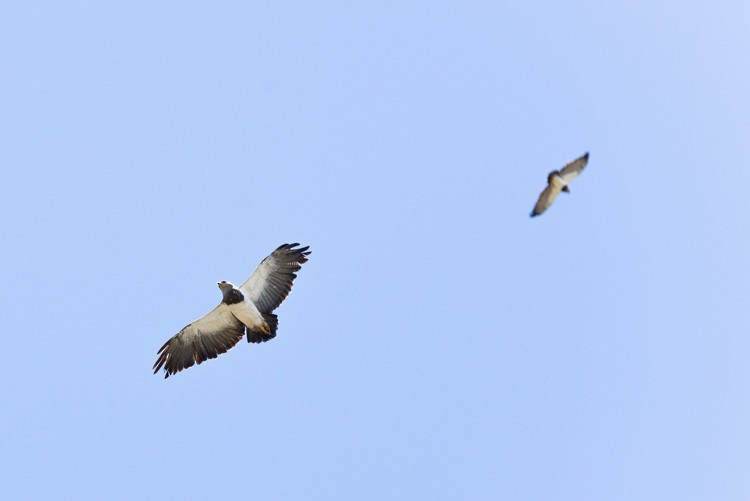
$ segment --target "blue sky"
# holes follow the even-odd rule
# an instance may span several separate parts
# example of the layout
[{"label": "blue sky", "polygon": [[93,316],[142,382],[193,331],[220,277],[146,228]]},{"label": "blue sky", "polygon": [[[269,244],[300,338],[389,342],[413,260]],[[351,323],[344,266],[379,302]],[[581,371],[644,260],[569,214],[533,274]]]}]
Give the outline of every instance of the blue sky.
[{"label": "blue sky", "polygon": [[[0,22],[2,184],[4,361],[0,368],[4,398],[1,482],[7,499],[278,499],[746,500],[750,495],[750,412],[748,222],[750,83],[748,64],[750,9],[745,2],[280,2],[265,5],[247,2],[28,2],[4,6]],[[270,251],[283,242],[310,244],[313,253],[279,312],[279,336],[261,347],[242,342],[228,353],[165,381],[149,371],[163,342],[220,301],[217,280],[241,282]],[[589,150],[589,168],[547,213],[533,220],[528,215],[548,173]]]}]

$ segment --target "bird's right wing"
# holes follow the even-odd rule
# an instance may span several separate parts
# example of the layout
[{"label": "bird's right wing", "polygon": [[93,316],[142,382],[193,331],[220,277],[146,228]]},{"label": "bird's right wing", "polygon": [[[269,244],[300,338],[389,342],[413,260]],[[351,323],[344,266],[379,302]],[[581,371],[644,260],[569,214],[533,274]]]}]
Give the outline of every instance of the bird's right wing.
[{"label": "bird's right wing", "polygon": [[543,213],[554,201],[557,197],[561,191],[561,186],[553,184],[549,184],[545,189],[540,195],[536,204],[531,214],[531,218],[537,216]]},{"label": "bird's right wing", "polygon": [[309,246],[297,247],[298,243],[281,245],[262,261],[247,280],[239,287],[242,293],[252,301],[261,313],[271,313],[282,303],[292,289],[293,282],[296,277],[296,273],[307,260],[310,253]]},{"label": "bird's right wing", "polygon": [[220,354],[224,353],[237,344],[245,333],[245,326],[230,311],[226,304],[222,303],[210,312],[199,319],[189,324],[164,344],[158,352],[159,356],[153,367],[155,375],[163,366],[165,371],[165,378],[191,366],[201,363],[206,360],[215,358]]},{"label": "bird's right wing", "polygon": [[589,156],[588,152],[582,156],[575,160],[569,163],[560,170],[560,176],[564,181],[566,185],[572,181],[576,177],[580,174],[587,164]]}]

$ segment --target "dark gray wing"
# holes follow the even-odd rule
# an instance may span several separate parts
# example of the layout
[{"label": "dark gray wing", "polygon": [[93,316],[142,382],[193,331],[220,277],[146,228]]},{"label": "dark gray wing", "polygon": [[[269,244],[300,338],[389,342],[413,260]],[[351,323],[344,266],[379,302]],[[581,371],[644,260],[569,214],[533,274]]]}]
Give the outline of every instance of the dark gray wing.
[{"label": "dark gray wing", "polygon": [[536,204],[531,214],[531,218],[537,216],[543,213],[554,201],[561,192],[562,186],[553,184],[549,184],[540,195]]},{"label": "dark gray wing", "polygon": [[245,326],[230,311],[226,304],[222,303],[209,313],[188,325],[164,344],[158,352],[159,356],[153,367],[155,375],[163,366],[165,371],[165,378],[182,370],[201,363],[206,360],[215,358],[220,354],[224,353],[237,344],[245,333]]},{"label": "dark gray wing", "polygon": [[261,313],[270,313],[278,307],[288,295],[292,288],[293,281],[297,276],[295,272],[299,271],[303,263],[307,262],[309,253],[309,246],[295,248],[299,243],[283,244],[275,250],[261,262],[252,274],[240,287],[241,292],[254,303]]},{"label": "dark gray wing", "polygon": [[580,174],[587,164],[589,156],[588,152],[582,156],[568,164],[560,170],[560,176],[564,181],[566,185],[572,181],[576,177]]}]

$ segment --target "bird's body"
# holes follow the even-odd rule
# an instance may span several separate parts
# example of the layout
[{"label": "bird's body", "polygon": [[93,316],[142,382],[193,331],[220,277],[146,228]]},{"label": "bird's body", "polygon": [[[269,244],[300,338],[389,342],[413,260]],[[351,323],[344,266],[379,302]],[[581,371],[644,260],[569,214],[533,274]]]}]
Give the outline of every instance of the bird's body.
[{"label": "bird's body", "polygon": [[566,182],[560,175],[559,171],[554,171],[549,174],[548,179],[548,184],[556,189],[563,190],[566,186]]},{"label": "bird's body", "polygon": [[154,366],[154,374],[164,367],[166,377],[224,353],[236,345],[245,334],[249,343],[265,342],[275,337],[278,324],[277,316],[272,313],[283,301],[291,290],[295,274],[308,259],[309,247],[295,248],[296,244],[283,244],[262,261],[250,277],[239,288],[226,281],[217,282],[222,294],[222,302],[210,312],[186,326],[162,346]]},{"label": "bird's body", "polygon": [[239,289],[230,282],[223,281],[218,284],[222,290],[223,294],[222,302],[227,305],[230,312],[249,329],[254,330],[259,330],[265,332],[270,332],[269,326],[258,309],[252,301],[246,301],[245,296]]},{"label": "bird's body", "polygon": [[531,215],[533,217],[540,215],[550,206],[561,192],[569,193],[570,191],[568,187],[569,183],[580,174],[588,162],[589,152],[568,164],[558,171],[552,171],[548,176],[548,185],[540,195]]},{"label": "bird's body", "polygon": [[266,332],[270,332],[267,322],[263,318],[261,314],[252,302],[244,302],[229,305],[229,311],[249,329],[254,330],[258,330]]}]

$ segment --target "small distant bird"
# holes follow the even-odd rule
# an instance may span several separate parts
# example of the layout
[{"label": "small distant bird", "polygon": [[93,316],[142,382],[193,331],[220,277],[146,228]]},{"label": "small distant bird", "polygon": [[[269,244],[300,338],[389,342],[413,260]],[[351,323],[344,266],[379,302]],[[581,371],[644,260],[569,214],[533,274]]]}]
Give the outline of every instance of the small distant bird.
[{"label": "small distant bird", "polygon": [[164,344],[158,352],[159,356],[154,365],[154,375],[164,366],[165,378],[182,370],[224,353],[237,344],[246,333],[249,343],[259,343],[267,341],[275,337],[278,325],[277,315],[272,313],[288,296],[297,272],[307,260],[309,246],[297,248],[298,243],[281,245],[262,261],[248,279],[239,288],[226,281],[217,282],[224,297],[219,305],[201,318],[189,324]]},{"label": "small distant bird", "polygon": [[579,158],[571,162],[558,171],[552,171],[548,176],[548,185],[540,195],[538,200],[531,214],[531,218],[537,216],[543,213],[554,201],[561,191],[569,194],[568,184],[582,172],[588,161],[589,155],[588,152]]}]

